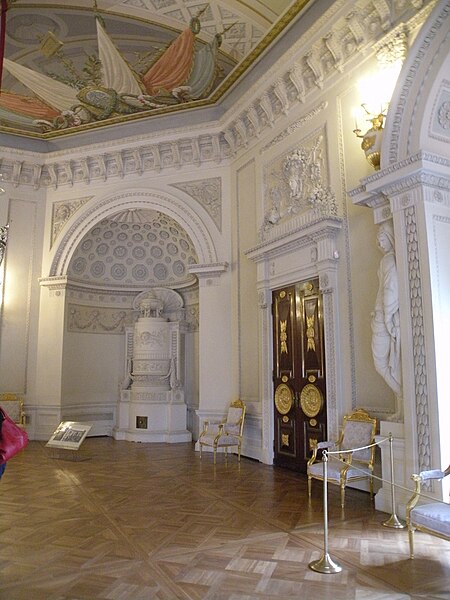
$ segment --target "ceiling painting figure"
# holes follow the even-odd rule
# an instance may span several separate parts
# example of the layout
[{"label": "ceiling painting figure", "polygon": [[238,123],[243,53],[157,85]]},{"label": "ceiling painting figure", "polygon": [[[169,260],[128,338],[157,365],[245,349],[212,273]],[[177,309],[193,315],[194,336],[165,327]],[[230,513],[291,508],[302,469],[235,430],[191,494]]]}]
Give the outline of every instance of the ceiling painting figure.
[{"label": "ceiling painting figure", "polygon": [[137,14],[118,3],[113,6],[114,12],[98,6],[96,0],[90,8],[84,3],[68,7],[36,5],[33,13],[33,4],[22,5],[21,0],[5,1],[8,9],[5,21],[6,41],[2,64],[3,72],[0,96],[0,130],[41,136],[74,132],[94,126],[194,107],[196,102],[207,100],[236,69],[247,53],[257,45],[293,0],[282,0],[277,14],[260,16],[253,22],[235,10],[228,10],[220,0],[200,3],[196,0],[172,0],[164,5],[172,7],[172,12],[161,12],[159,5],[150,15]]}]

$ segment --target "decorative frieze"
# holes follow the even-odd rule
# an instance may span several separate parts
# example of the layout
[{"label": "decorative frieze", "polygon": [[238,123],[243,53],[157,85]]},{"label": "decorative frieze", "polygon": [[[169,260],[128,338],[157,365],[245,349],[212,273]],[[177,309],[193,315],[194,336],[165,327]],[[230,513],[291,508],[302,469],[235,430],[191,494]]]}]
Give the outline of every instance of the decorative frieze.
[{"label": "decorative frieze", "polygon": [[[406,0],[389,11],[386,0],[374,4],[371,0],[363,0],[352,13],[333,19],[331,10],[315,23],[312,32],[327,29],[318,39],[311,35],[308,40],[300,40],[270,71],[265,82],[265,88],[256,100],[252,90],[242,98],[240,116],[235,115],[233,108],[228,115],[228,121],[222,129],[213,133],[202,132],[197,135],[186,135],[186,130],[180,131],[180,138],[169,142],[148,143],[148,135],[129,139],[130,146],[106,152],[96,147],[89,151],[88,157],[75,155],[69,159],[50,158],[50,160],[3,159],[2,170],[5,180],[16,185],[32,185],[36,188],[69,185],[132,175],[214,161],[220,163],[247,146],[252,137],[257,137],[266,128],[273,127],[277,119],[287,115],[298,102],[304,102],[307,95],[324,86],[327,79],[335,74],[335,70],[344,71],[346,64],[353,60],[356,51],[379,40],[380,34],[388,29],[393,22],[405,21],[404,33],[425,19],[428,13],[423,9],[418,15],[418,0]],[[396,30],[397,40],[391,42],[392,50],[399,40],[403,43],[403,34]]]},{"label": "decorative frieze", "polygon": [[413,339],[413,350],[416,418],[419,467],[420,471],[431,469],[431,447],[428,396],[427,367],[424,327],[421,274],[418,237],[415,207],[409,207],[404,212],[407,250],[411,328]]},{"label": "decorative frieze", "polygon": [[173,184],[171,186],[185,192],[199,203],[208,213],[213,220],[219,231],[221,231],[222,225],[222,201],[221,178],[217,177]]},{"label": "decorative frieze", "polygon": [[126,326],[133,324],[134,320],[134,314],[132,310],[117,310],[117,308],[111,308],[103,307],[95,308],[84,306],[69,304],[67,311],[68,315],[67,330],[71,332],[103,333],[114,334],[123,334]]},{"label": "decorative frieze", "polygon": [[64,225],[77,210],[93,198],[93,195],[69,201],[54,202],[52,209],[51,238],[50,248],[52,246]]},{"label": "decorative frieze", "polygon": [[308,121],[312,119],[316,116],[328,106],[328,101],[323,101],[316,107],[311,110],[306,114],[284,129],[276,136],[265,145],[263,146],[262,151],[265,151],[281,141],[295,132],[300,128]]},{"label": "decorative frieze", "polygon": [[391,31],[373,46],[378,61],[381,65],[388,66],[398,61],[404,62],[406,58],[408,50],[408,29],[404,23],[402,23]]},{"label": "decorative frieze", "polygon": [[437,112],[438,122],[444,131],[450,130],[450,101],[444,101],[440,106]]},{"label": "decorative frieze", "polygon": [[315,132],[294,150],[273,160],[264,169],[265,206],[266,210],[260,232],[260,240],[264,240],[280,234],[279,226],[283,224],[289,230],[289,222],[294,220],[297,215],[308,212],[313,214],[313,219],[331,216],[337,216],[337,205],[335,196],[328,184],[327,154],[323,131]]}]

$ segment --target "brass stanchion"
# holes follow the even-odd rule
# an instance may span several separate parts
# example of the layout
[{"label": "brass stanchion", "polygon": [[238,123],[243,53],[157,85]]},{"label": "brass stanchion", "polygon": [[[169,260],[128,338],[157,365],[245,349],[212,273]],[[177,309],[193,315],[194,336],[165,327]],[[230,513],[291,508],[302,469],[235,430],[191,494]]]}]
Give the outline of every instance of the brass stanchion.
[{"label": "brass stanchion", "polygon": [[392,513],[389,519],[381,524],[384,526],[392,528],[401,529],[406,527],[405,523],[399,520],[396,514],[395,492],[394,479],[394,472],[393,449],[393,438],[392,433],[389,433],[390,455],[391,482],[391,495]]},{"label": "brass stanchion", "polygon": [[331,559],[328,550],[328,522],[327,487],[327,471],[328,453],[324,449],[322,458],[323,464],[323,476],[324,480],[323,485],[323,498],[324,520],[324,551],[322,557],[318,560],[309,563],[309,568],[317,572],[327,574],[342,572],[342,567],[337,563]]}]

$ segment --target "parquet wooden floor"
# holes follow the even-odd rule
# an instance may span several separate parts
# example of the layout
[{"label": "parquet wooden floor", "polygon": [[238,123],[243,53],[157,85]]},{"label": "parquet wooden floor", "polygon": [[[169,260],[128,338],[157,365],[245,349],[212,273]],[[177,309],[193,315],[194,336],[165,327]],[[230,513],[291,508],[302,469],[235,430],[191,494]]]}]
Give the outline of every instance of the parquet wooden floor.
[{"label": "parquet wooden floor", "polygon": [[26,450],[10,461],[0,485],[0,600],[265,600],[269,599],[362,600],[450,600],[450,544],[417,532],[415,561],[408,560],[407,531],[384,528],[381,524],[389,516],[374,510],[367,493],[347,489],[345,513],[340,510],[337,489],[329,485],[329,549],[331,557],[343,566],[341,574],[314,573],[307,564],[323,555],[322,487],[315,481],[312,501],[308,502],[305,476],[243,459],[239,467],[235,455],[225,463],[221,455],[215,468],[210,454],[204,454],[202,462],[191,444],[142,444],[102,438],[88,438],[79,453],[85,460],[70,460],[37,442],[31,442]]}]

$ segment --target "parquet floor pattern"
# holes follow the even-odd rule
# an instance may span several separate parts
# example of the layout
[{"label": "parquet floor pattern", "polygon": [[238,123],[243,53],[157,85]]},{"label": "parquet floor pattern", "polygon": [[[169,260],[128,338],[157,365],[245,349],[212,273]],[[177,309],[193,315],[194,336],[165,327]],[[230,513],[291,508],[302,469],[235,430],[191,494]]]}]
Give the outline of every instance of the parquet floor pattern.
[{"label": "parquet floor pattern", "polygon": [[0,486],[0,600],[265,600],[269,599],[362,600],[450,600],[450,544],[420,533],[416,533],[416,559],[409,561],[407,531],[385,528],[380,524],[389,516],[374,510],[367,493],[347,489],[345,513],[340,509],[337,489],[329,485],[329,555],[344,568],[339,574],[318,574],[307,566],[323,554],[323,515],[321,483],[313,482],[313,499],[308,503],[305,477],[243,458],[240,467],[234,455],[226,463],[221,455],[215,468],[210,454],[204,454],[202,462],[191,444],[141,444],[115,441],[109,438],[88,438],[79,453],[84,460],[73,461],[38,442],[31,442],[26,450],[10,461]]}]

